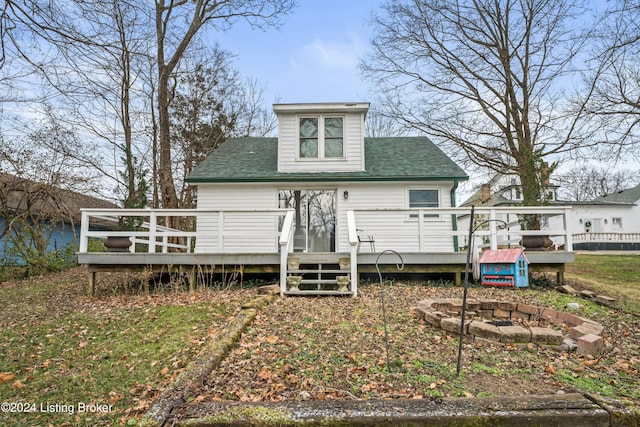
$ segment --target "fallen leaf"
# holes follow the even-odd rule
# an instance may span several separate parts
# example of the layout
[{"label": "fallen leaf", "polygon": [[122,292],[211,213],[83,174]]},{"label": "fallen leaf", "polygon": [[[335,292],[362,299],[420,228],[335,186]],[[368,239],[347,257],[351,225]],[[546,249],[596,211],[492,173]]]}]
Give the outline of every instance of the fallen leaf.
[{"label": "fallen leaf", "polygon": [[269,380],[271,379],[273,375],[272,372],[267,369],[268,368],[263,368],[259,374],[258,375],[259,378],[265,380]]},{"label": "fallen leaf", "polygon": [[552,375],[556,373],[556,369],[551,365],[547,365],[544,367],[544,371]]},{"label": "fallen leaf", "polygon": [[278,337],[274,335],[267,336],[265,340],[270,344],[274,344],[278,341]]},{"label": "fallen leaf", "polygon": [[16,376],[12,373],[8,372],[2,372],[4,373],[0,373],[0,384],[8,383],[8,382],[12,381],[15,377]]},{"label": "fallen leaf", "polygon": [[23,388],[24,386],[20,380],[16,380],[12,385],[12,387],[14,390],[18,390]]}]

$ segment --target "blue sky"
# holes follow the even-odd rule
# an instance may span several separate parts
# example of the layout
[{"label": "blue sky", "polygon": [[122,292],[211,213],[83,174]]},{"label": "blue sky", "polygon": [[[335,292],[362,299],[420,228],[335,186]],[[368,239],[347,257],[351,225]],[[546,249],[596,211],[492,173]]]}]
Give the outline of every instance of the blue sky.
[{"label": "blue sky", "polygon": [[299,0],[298,5],[291,14],[284,18],[284,23],[279,29],[253,30],[246,23],[238,22],[227,32],[214,34],[221,48],[235,54],[234,65],[243,76],[255,78],[264,89],[264,102],[268,105],[278,102],[286,103],[305,102],[371,101],[366,84],[361,80],[358,68],[358,62],[368,48],[370,36],[369,18],[372,11],[378,9],[384,0]]}]

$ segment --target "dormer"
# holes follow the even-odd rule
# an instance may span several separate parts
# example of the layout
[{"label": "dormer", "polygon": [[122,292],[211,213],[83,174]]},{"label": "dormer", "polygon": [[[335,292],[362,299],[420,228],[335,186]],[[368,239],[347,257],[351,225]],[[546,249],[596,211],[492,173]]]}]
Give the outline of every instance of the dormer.
[{"label": "dormer", "polygon": [[365,170],[364,153],[364,122],[370,103],[301,103],[299,104],[275,104],[273,108],[278,120],[278,172],[340,172]]}]

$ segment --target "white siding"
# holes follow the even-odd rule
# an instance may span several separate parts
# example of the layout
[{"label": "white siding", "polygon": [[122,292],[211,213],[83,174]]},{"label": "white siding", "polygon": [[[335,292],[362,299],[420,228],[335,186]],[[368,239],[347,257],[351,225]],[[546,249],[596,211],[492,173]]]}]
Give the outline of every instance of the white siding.
[{"label": "white siding", "polygon": [[[198,186],[198,208],[204,210],[273,209],[278,207],[278,191],[285,189],[336,189],[336,251],[349,252],[346,210],[356,210],[357,227],[374,236],[376,252],[391,249],[401,252],[417,252],[420,247],[418,240],[418,219],[410,216],[408,212],[366,212],[357,210],[374,208],[409,209],[408,190],[414,188],[439,189],[440,207],[450,207],[450,197],[451,183],[444,182],[426,183],[339,183],[327,186],[320,183],[303,185],[267,184],[202,184]],[[198,216],[196,252],[259,253],[278,252],[278,218],[274,213],[228,212],[224,215],[224,235],[221,240],[219,234],[220,215],[216,212],[204,212]],[[454,250],[453,238],[448,234],[452,227],[451,215],[442,215],[438,218],[424,218],[423,251],[428,252],[450,252]],[[370,247],[366,244],[361,247],[361,252],[368,252]],[[348,199],[344,198],[344,191],[348,191]]]},{"label": "white siding", "polygon": [[[640,206],[622,206],[600,205],[574,205],[569,222],[569,230],[573,233],[597,232],[612,233],[640,233]],[[622,228],[613,223],[613,218],[621,218]],[[587,232],[587,221],[591,222],[592,228]],[[600,230],[595,227],[597,222]]]},{"label": "white siding", "polygon": [[[409,209],[408,190],[414,188],[439,189],[440,207],[451,207],[450,198],[451,183],[441,182],[432,183],[355,183],[339,186],[338,191],[338,208],[337,233],[338,251],[349,251],[346,215],[347,209],[356,211],[356,225],[364,234],[373,235],[377,253],[389,249],[401,252],[416,252],[420,249],[419,241],[418,218],[411,217],[407,212],[358,211],[358,209]],[[424,224],[423,251],[428,252],[452,252],[454,248],[453,238],[447,234],[452,230],[452,220],[451,215],[440,215],[440,218],[424,218]],[[364,244],[361,248],[361,252],[369,252],[369,244]],[[349,192],[348,199],[344,199],[344,190]]]},{"label": "white siding", "polygon": [[[204,212],[198,215],[196,247],[194,252],[201,253],[219,252],[230,253],[273,253],[278,251],[278,216],[272,212],[225,212],[222,216],[217,212]],[[199,184],[198,189],[198,209],[207,210],[249,210],[272,209],[277,208],[277,191],[274,186],[268,185],[246,184]],[[224,224],[224,234],[220,235],[220,222]]]},{"label": "white siding", "polygon": [[[278,172],[326,172],[357,171],[364,170],[364,130],[363,123],[364,113],[348,113],[344,114],[345,121],[344,126],[345,140],[344,138],[345,158],[332,160],[328,159],[298,159],[298,133],[297,128],[299,115],[291,113],[279,113]],[[342,115],[331,112],[331,116]]]}]

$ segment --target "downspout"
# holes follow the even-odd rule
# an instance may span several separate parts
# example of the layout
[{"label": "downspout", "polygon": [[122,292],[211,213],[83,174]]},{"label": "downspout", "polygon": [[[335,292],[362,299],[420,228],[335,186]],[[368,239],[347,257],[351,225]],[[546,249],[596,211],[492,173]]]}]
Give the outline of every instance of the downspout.
[{"label": "downspout", "polygon": [[[459,184],[459,180],[454,180],[454,183],[451,189],[450,194],[450,207],[456,207],[456,200],[455,193],[457,189]],[[452,213],[452,230],[457,232],[457,215]],[[454,252],[459,252],[459,247],[458,236],[455,234],[453,243],[454,245]]]}]

